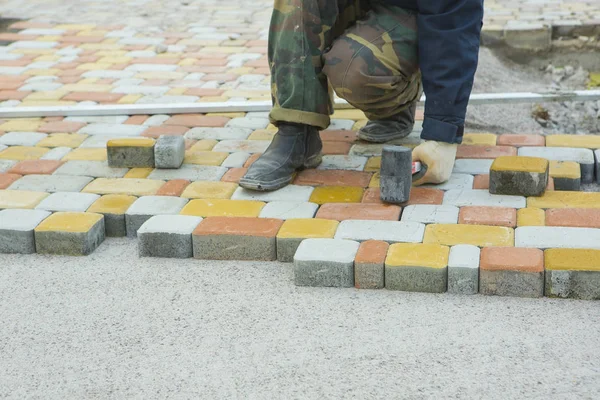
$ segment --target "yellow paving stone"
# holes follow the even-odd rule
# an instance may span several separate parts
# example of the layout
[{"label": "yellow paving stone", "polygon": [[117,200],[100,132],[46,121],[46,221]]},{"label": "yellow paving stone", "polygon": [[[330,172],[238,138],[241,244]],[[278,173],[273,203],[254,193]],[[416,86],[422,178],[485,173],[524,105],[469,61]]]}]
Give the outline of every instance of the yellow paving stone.
[{"label": "yellow paving stone", "polygon": [[379,188],[380,186],[380,173],[379,171],[374,174],[373,175],[370,181],[369,186],[371,188]]},{"label": "yellow paving stone", "polygon": [[516,171],[521,172],[544,173],[548,170],[549,163],[547,159],[535,157],[513,156],[500,156],[495,159],[491,167],[491,170],[496,171]]},{"label": "yellow paving stone", "polygon": [[113,214],[117,215],[124,214],[127,210],[137,199],[137,197],[128,195],[104,195],[94,202],[87,211],[92,213]]},{"label": "yellow paving stone", "polygon": [[64,161],[107,161],[107,153],[105,148],[76,148],[70,152],[64,157],[61,159]]},{"label": "yellow paving stone", "polygon": [[154,168],[132,168],[124,177],[124,178],[133,179],[143,179],[148,177],[154,170]]},{"label": "yellow paving stone", "polygon": [[125,46],[119,44],[110,42],[111,43],[87,43],[77,46],[81,49],[86,50],[119,50],[123,48]]},{"label": "yellow paving stone", "polygon": [[76,36],[105,36],[105,35],[110,32],[105,30],[99,30],[90,29],[86,30],[83,30],[77,33]]},{"label": "yellow paving stone", "polygon": [[61,56],[57,55],[43,55],[38,57],[33,61],[38,62],[44,62],[48,61],[50,62],[57,61],[61,59]]},{"label": "yellow paving stone", "polygon": [[314,189],[309,201],[321,205],[327,203],[357,203],[361,202],[364,191],[363,188],[355,187],[329,186],[319,186]]},{"label": "yellow paving stone", "polygon": [[197,199],[189,202],[180,213],[182,215],[186,215],[206,217],[217,216],[240,217],[258,217],[262,209],[267,203],[257,201],[218,199]]},{"label": "yellow paving stone", "polygon": [[203,96],[202,98],[201,96],[197,102],[205,103],[206,102],[225,102],[229,100],[229,97],[219,96]]},{"label": "yellow paving stone", "polygon": [[148,138],[134,138],[136,139],[128,138],[123,138],[121,139],[112,139],[107,142],[107,147],[153,147],[156,142],[154,139]]},{"label": "yellow paving stone", "polygon": [[183,39],[177,43],[178,45],[191,46],[217,46],[223,41],[219,40],[212,40],[192,39]]},{"label": "yellow paving stone", "polygon": [[338,221],[322,219],[318,219],[290,219],[285,221],[277,234],[277,238],[281,239],[308,238],[333,238],[339,225]]},{"label": "yellow paving stone", "polygon": [[0,131],[9,132],[35,132],[42,124],[42,119],[12,119],[0,124]]},{"label": "yellow paving stone", "polygon": [[56,134],[50,134],[35,145],[38,147],[65,147],[76,148],[88,138],[88,135],[80,134],[54,133]]},{"label": "yellow paving stone", "polygon": [[49,36],[42,36],[36,39],[36,41],[48,42],[52,42],[57,41],[61,39],[61,36],[47,35]]},{"label": "yellow paving stone", "polygon": [[113,64],[111,63],[101,63],[95,62],[97,63],[87,63],[81,64],[75,68],[78,70],[92,71],[97,70],[106,70],[110,69]]},{"label": "yellow paving stone", "polygon": [[19,48],[11,50],[11,53],[14,53],[28,55],[50,55],[56,53],[54,52],[59,50],[57,49],[44,49],[24,48]]},{"label": "yellow paving stone", "polygon": [[336,110],[332,116],[330,117],[333,119],[348,119],[357,121],[360,120],[366,120],[367,118],[363,111],[356,109],[346,109],[342,110]]},{"label": "yellow paving stone", "polygon": [[86,84],[94,84],[100,79],[98,78],[86,78],[84,79],[80,80],[76,83],[79,85]]},{"label": "yellow paving stone", "polygon": [[100,43],[104,44],[116,44],[121,39],[119,38],[107,38]]},{"label": "yellow paving stone", "polygon": [[32,93],[25,97],[23,101],[38,101],[59,100],[63,97],[68,94],[69,91],[63,88],[53,91],[41,91]]},{"label": "yellow paving stone", "polygon": [[36,147],[22,146],[12,146],[0,152],[0,159],[17,160],[35,160],[40,158],[50,150],[47,148]]},{"label": "yellow paving stone", "polygon": [[463,244],[469,244],[481,247],[509,247],[514,246],[514,230],[510,228],[494,226],[477,225],[433,224],[426,227],[423,243],[434,244],[438,244],[448,246]]},{"label": "yellow paving stone", "polygon": [[550,176],[553,178],[581,179],[581,169],[579,163],[570,161],[550,161]]},{"label": "yellow paving stone", "polygon": [[230,199],[235,191],[238,187],[237,183],[226,182],[196,181],[187,186],[181,195],[182,198],[201,199]]},{"label": "yellow paving stone", "polygon": [[600,193],[594,192],[557,191],[546,191],[541,197],[529,197],[527,200],[527,207],[533,207],[545,209],[558,208],[600,208]]},{"label": "yellow paving stone", "polygon": [[76,84],[69,84],[65,85],[62,89],[66,91],[73,92],[94,92],[103,93],[111,91],[114,87],[112,85],[100,84],[82,84],[78,83]]},{"label": "yellow paving stone", "polygon": [[254,68],[246,67],[238,67],[236,68],[235,68],[228,70],[228,73],[230,73],[238,75],[243,75],[250,74],[253,72]]},{"label": "yellow paving stone", "polygon": [[369,172],[376,172],[380,171],[381,167],[381,161],[382,157],[380,156],[376,156],[378,157],[370,157],[367,162],[365,166],[364,171]]},{"label": "yellow paving stone", "polygon": [[212,150],[216,145],[218,142],[217,140],[209,139],[202,139],[195,143],[189,150],[189,151],[193,152],[208,151]]},{"label": "yellow paving stone", "polygon": [[235,112],[229,113],[225,112],[219,113],[220,112],[217,112],[213,113],[207,113],[206,116],[217,116],[229,118],[241,118],[245,117],[246,113],[242,112]]},{"label": "yellow paving stone", "polygon": [[140,79],[155,80],[153,79],[162,80],[166,79],[171,80],[183,79],[187,74],[183,72],[169,71],[150,71],[148,72],[142,72],[135,74],[134,78]]},{"label": "yellow paving stone", "polygon": [[57,69],[47,68],[49,69],[28,69],[21,73],[24,75],[37,76],[57,76],[63,70]]},{"label": "yellow paving stone", "polygon": [[463,145],[480,145],[495,146],[497,141],[497,135],[490,133],[468,133],[463,135]]},{"label": "yellow paving stone", "polygon": [[273,132],[277,132],[278,130],[277,126],[276,126],[271,123],[267,126],[266,130],[269,131]]},{"label": "yellow paving stone", "polygon": [[36,107],[59,106],[67,106],[74,105],[78,102],[73,101],[51,100],[27,100],[20,103],[18,107]]},{"label": "yellow paving stone", "polygon": [[184,164],[191,164],[213,166],[220,166],[229,155],[229,153],[206,151],[197,151],[189,150],[185,152]]},{"label": "yellow paving stone", "polygon": [[31,191],[9,190],[0,190],[0,209],[32,209],[38,205],[42,200],[49,196],[49,193]]},{"label": "yellow paving stone", "polygon": [[221,47],[207,46],[198,51],[201,53],[224,53],[229,54],[246,53],[248,48],[244,47]]},{"label": "yellow paving stone", "polygon": [[517,210],[517,226],[545,226],[545,214],[544,210],[537,208],[528,207]]},{"label": "yellow paving stone", "polygon": [[35,228],[35,232],[68,232],[79,233],[88,232],[97,223],[104,218],[103,215],[89,212],[58,212],[51,215],[43,221]]},{"label": "yellow paving stone", "polygon": [[364,127],[367,124],[368,120],[364,119],[365,120],[360,120],[356,122],[353,126],[352,130],[357,131]]},{"label": "yellow paving stone", "polygon": [[564,147],[579,148],[600,149],[600,136],[592,135],[550,135],[546,137],[546,147]]},{"label": "yellow paving stone", "polygon": [[135,103],[143,97],[142,95],[132,94],[128,94],[119,99],[117,103],[120,104],[133,104]]},{"label": "yellow paving stone", "polygon": [[173,88],[166,92],[166,95],[175,95],[173,96],[183,95],[188,89],[189,88],[180,87],[178,88]]},{"label": "yellow paving stone", "polygon": [[79,31],[87,31],[95,29],[97,25],[93,24],[59,24],[54,27],[54,29],[60,30]]},{"label": "yellow paving stone", "polygon": [[93,55],[100,57],[121,57],[125,56],[128,52],[124,50],[100,50],[102,51],[98,51]]},{"label": "yellow paving stone", "polygon": [[248,138],[248,140],[272,140],[275,134],[275,132],[264,129],[260,129],[253,132]]},{"label": "yellow paving stone", "polygon": [[180,66],[190,66],[196,64],[197,60],[192,58],[186,58],[182,60],[177,64]]},{"label": "yellow paving stone", "polygon": [[549,249],[544,251],[544,260],[546,270],[573,271],[593,271],[600,272],[600,250],[584,249]]},{"label": "yellow paving stone", "polygon": [[449,253],[450,249],[446,246],[434,244],[426,244],[398,243],[390,246],[385,263],[386,267],[425,267],[438,269],[442,269],[448,267]]},{"label": "yellow paving stone", "polygon": [[107,194],[118,194],[140,196],[154,195],[163,186],[165,182],[161,180],[143,179],[110,178],[109,178],[97,178],[85,187],[82,191],[86,193]]}]

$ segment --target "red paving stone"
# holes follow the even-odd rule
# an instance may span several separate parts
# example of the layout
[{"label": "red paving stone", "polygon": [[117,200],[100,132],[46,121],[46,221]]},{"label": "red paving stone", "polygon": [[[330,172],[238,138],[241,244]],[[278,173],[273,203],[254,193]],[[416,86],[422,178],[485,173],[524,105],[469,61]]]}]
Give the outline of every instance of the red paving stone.
[{"label": "red paving stone", "polygon": [[514,227],[516,226],[517,218],[517,213],[516,209],[501,207],[490,207],[469,206],[465,207],[461,207],[459,214],[459,224],[480,225]]},{"label": "red paving stone", "polygon": [[56,121],[54,122],[48,122],[41,125],[38,131],[45,133],[74,133],[78,131],[86,125],[86,123],[77,122],[61,121]]},{"label": "red paving stone", "polygon": [[369,240],[371,241],[366,241],[361,244],[355,258],[355,263],[362,264],[384,264],[389,249],[389,245],[387,242],[374,240]]},{"label": "red paving stone", "polygon": [[1,92],[0,90],[0,101],[11,100],[21,100],[31,94],[33,92],[27,91],[6,90],[2,90]]},{"label": "red paving stone", "polygon": [[162,135],[171,136],[182,136],[191,129],[187,128],[189,127],[173,125],[171,126],[165,125],[161,125],[163,126],[158,126],[150,127],[142,133],[142,136],[154,138],[158,138]]},{"label": "red paving stone", "polygon": [[519,147],[530,146],[545,146],[545,137],[540,135],[507,134],[503,134],[498,137],[497,141],[497,145],[503,145]]},{"label": "red paving stone", "polygon": [[21,81],[16,80],[18,81],[0,81],[0,90],[14,90],[24,85],[25,84]]},{"label": "red paving stone", "polygon": [[275,237],[284,221],[277,219],[239,217],[206,217],[199,225],[192,234],[197,236],[218,235],[254,236],[262,237]]},{"label": "red paving stone", "polygon": [[497,157],[504,156],[517,156],[517,151],[516,147],[504,146],[496,146],[474,145],[459,145],[457,152],[457,159],[493,159]]},{"label": "red paving stone", "polygon": [[202,115],[188,115],[185,114],[173,116],[163,124],[166,125],[172,125],[192,127],[224,127],[230,118],[221,117],[215,116],[210,117]]},{"label": "red paving stone", "polygon": [[249,168],[262,154],[263,153],[255,153],[251,155],[244,164],[243,167],[245,168]]},{"label": "red paving stone", "polygon": [[340,221],[347,220],[385,220],[398,221],[402,210],[401,206],[391,205],[374,204],[352,203],[326,203],[319,208],[315,218],[334,220]]},{"label": "red paving stone", "polygon": [[508,247],[492,247],[482,249],[481,255],[480,266],[481,270],[494,271],[515,271],[535,273],[544,271],[544,254],[542,250],[538,249]]},{"label": "red paving stone", "polygon": [[299,185],[322,186],[340,186],[363,187],[368,187],[373,174],[368,172],[340,170],[322,170],[309,169],[300,172],[293,183]]},{"label": "red paving stone", "polygon": [[600,228],[600,209],[572,209],[566,208],[564,209],[552,209],[546,210],[546,226],[576,227]]},{"label": "red paving stone", "polygon": [[129,117],[124,123],[124,124],[129,125],[140,125],[144,123],[149,117],[148,115],[136,115]]},{"label": "red paving stone", "polygon": [[161,196],[172,196],[179,197],[190,183],[190,181],[181,179],[171,180],[167,182],[157,191],[156,195]]},{"label": "red paving stone", "polygon": [[230,168],[223,176],[221,180],[221,181],[226,182],[239,183],[239,181],[246,173],[248,169],[246,168]]},{"label": "red paving stone", "polygon": [[22,177],[23,176],[15,174],[7,173],[0,173],[0,189],[4,189],[8,188],[11,184]]},{"label": "red paving stone", "polygon": [[61,100],[70,101],[84,101],[107,102],[116,102],[122,98],[125,94],[110,93],[88,92],[72,92],[63,97]]},{"label": "red paving stone", "polygon": [[355,131],[341,130],[328,130],[320,132],[320,136],[323,141],[345,142],[352,143],[358,140],[357,135]]},{"label": "red paving stone", "polygon": [[[424,204],[433,205],[441,205],[444,197],[444,191],[437,189],[413,187],[411,193],[408,203],[401,205],[403,206]],[[368,188],[363,195],[362,203],[388,204],[381,201],[380,196],[380,188]]]},{"label": "red paving stone", "polygon": [[51,174],[63,164],[63,161],[49,160],[25,160],[19,162],[8,171],[9,173],[23,175],[29,175],[34,174],[39,175],[47,175]]},{"label": "red paving stone", "polygon": [[323,148],[322,153],[325,155],[348,155],[351,148],[352,144],[347,142],[333,141],[323,141]]}]

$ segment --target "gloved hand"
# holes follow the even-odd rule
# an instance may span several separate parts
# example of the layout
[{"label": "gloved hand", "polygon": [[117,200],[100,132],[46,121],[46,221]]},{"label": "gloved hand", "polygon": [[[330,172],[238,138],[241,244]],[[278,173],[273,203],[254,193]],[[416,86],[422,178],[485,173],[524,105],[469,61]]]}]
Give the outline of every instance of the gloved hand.
[{"label": "gloved hand", "polygon": [[438,184],[446,182],[449,179],[454,167],[458,145],[443,142],[431,141],[426,141],[415,148],[412,153],[412,158],[413,162],[418,161],[427,166],[427,173],[421,178],[413,183],[416,187],[427,183]]}]

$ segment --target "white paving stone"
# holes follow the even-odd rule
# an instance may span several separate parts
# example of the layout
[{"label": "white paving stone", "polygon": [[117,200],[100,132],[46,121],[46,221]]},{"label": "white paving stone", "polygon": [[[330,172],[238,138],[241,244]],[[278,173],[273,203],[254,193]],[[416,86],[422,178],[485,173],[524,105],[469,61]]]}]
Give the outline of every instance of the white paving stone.
[{"label": "white paving stone", "polygon": [[242,167],[251,155],[250,153],[244,152],[238,152],[234,153],[231,153],[224,161],[221,166],[229,168],[238,168]]},{"label": "white paving stone", "polygon": [[494,160],[486,159],[460,159],[455,161],[453,172],[459,174],[468,174],[473,175],[486,174],[490,174],[490,168]]},{"label": "white paving stone", "polygon": [[160,126],[171,117],[168,115],[157,114],[157,115],[150,116],[142,125],[147,126]]},{"label": "white paving stone", "polygon": [[19,34],[22,35],[43,36],[53,36],[62,35],[67,31],[60,29],[46,29],[34,28],[31,28],[20,31]]},{"label": "white paving stone", "polygon": [[259,216],[261,218],[272,218],[285,220],[290,219],[307,219],[314,218],[319,206],[315,203],[305,202],[281,201],[274,201],[266,204]]},{"label": "white paving stone", "polygon": [[11,146],[35,146],[36,144],[47,136],[46,134],[34,132],[10,132],[0,136],[0,144]]},{"label": "white paving stone", "polygon": [[17,164],[17,161],[15,160],[6,160],[0,159],[0,172],[5,172],[12,168],[13,166]]},{"label": "white paving stone", "polygon": [[226,127],[234,127],[250,129],[254,130],[266,128],[270,123],[269,119],[265,118],[249,118],[243,117],[245,118],[234,118],[227,122]]},{"label": "white paving stone", "polygon": [[46,218],[52,213],[43,210],[15,209],[7,209],[0,211],[0,253],[21,254],[30,254],[35,253],[35,246],[34,229]]},{"label": "white paving stone", "polygon": [[26,71],[26,67],[12,67],[0,66],[0,74],[3,75],[20,75]]},{"label": "white paving stone", "polygon": [[326,129],[331,130],[351,130],[353,126],[357,123],[353,120],[341,119],[332,119],[328,128]]},{"label": "white paving stone", "polygon": [[106,161],[67,161],[66,163],[57,169],[53,175],[86,176],[97,178],[121,178],[130,170],[127,168],[113,168],[109,167]]},{"label": "white paving stone", "polygon": [[466,268],[475,269],[479,268],[480,262],[480,251],[479,247],[471,245],[456,245],[451,248],[449,257],[448,268]]},{"label": "white paving stone", "polygon": [[177,65],[167,64],[134,64],[125,68],[124,71],[139,72],[169,72],[176,71],[178,67]]},{"label": "white paving stone", "polygon": [[522,147],[518,149],[518,155],[520,156],[539,157],[554,161],[573,161],[582,164],[594,164],[594,156],[593,151],[589,149],[577,148],[553,147]]},{"label": "white paving stone", "polygon": [[136,139],[141,140],[148,139],[145,137],[140,137],[120,136],[116,135],[104,136],[97,135],[95,136],[91,136],[84,140],[79,147],[82,148],[106,148],[108,141],[116,139],[121,139],[125,137],[129,139]]},{"label": "white paving stone", "polygon": [[124,79],[131,78],[137,73],[133,71],[113,70],[94,70],[85,72],[82,76],[85,78],[90,78],[111,79]]},{"label": "white paving stone", "polygon": [[[138,231],[138,234],[147,233],[160,233],[183,234],[187,234],[191,235],[195,229],[204,218],[201,217],[178,215],[156,215],[144,223]],[[191,239],[190,241],[190,248],[191,246]]]},{"label": "white paving stone", "polygon": [[50,49],[55,47],[59,44],[58,42],[42,41],[18,41],[11,43],[8,47],[12,49]]},{"label": "white paving stone", "polygon": [[451,248],[449,257],[448,268],[448,292],[456,294],[475,294],[479,292],[479,272],[480,250],[477,246],[469,245],[456,245]]},{"label": "white paving stone", "polygon": [[66,147],[57,147],[52,149],[45,154],[39,159],[44,160],[54,160],[58,161],[63,159],[66,155],[72,151],[72,148]]},{"label": "white paving stone", "polygon": [[346,170],[363,171],[368,158],[361,156],[330,155],[324,155],[322,162],[317,169],[324,170]]},{"label": "white paving stone", "polygon": [[194,128],[190,130],[185,134],[185,138],[194,140],[211,139],[222,141],[223,140],[244,140],[248,138],[253,131],[252,129],[242,128],[226,128]]},{"label": "white paving stone", "polygon": [[239,187],[232,196],[231,200],[254,200],[267,202],[276,201],[307,202],[315,188],[308,186],[289,185],[285,187],[271,192],[261,192],[249,190]]},{"label": "white paving stone", "polygon": [[68,122],[81,122],[86,123],[107,124],[121,124],[125,122],[130,117],[126,116],[75,116],[73,117],[66,117],[64,120]]},{"label": "white paving stone", "polygon": [[227,152],[231,153],[238,152],[259,153],[263,153],[270,145],[271,141],[263,140],[223,140],[218,143],[213,149],[212,151],[219,152]]},{"label": "white paving stone", "polygon": [[156,56],[157,54],[156,52],[149,50],[138,50],[134,51],[131,51],[125,54],[126,57],[137,58],[151,58]]},{"label": "white paving stone", "polygon": [[220,181],[221,179],[228,169],[224,167],[216,166],[208,166],[185,164],[180,167],[181,168],[175,170],[167,169],[155,169],[148,177],[148,179],[164,180],[183,179],[194,181]]},{"label": "white paving stone", "polygon": [[78,133],[82,134],[104,136],[138,136],[145,131],[147,127],[140,125],[111,124],[100,124],[90,124],[80,129]]},{"label": "white paving stone", "polygon": [[19,88],[19,91],[53,91],[59,89],[64,85],[60,83],[44,81],[42,82],[37,82],[29,83]]},{"label": "white paving stone", "polygon": [[179,213],[187,203],[188,199],[170,196],[143,196],[136,200],[129,208],[126,213],[126,215],[174,215]]},{"label": "white paving stone", "polygon": [[0,52],[0,61],[10,61],[17,60],[23,57],[23,54],[6,53]]},{"label": "white paving stone", "polygon": [[12,183],[9,189],[12,190],[19,190],[45,192],[79,192],[88,184],[93,180],[91,177],[83,176],[69,176],[47,175],[27,175]]},{"label": "white paving stone", "polygon": [[294,261],[314,261],[321,262],[344,263],[353,263],[356,255],[360,246],[358,242],[350,240],[326,239],[305,239],[300,245],[294,257]]},{"label": "white paving stone", "polygon": [[515,230],[515,246],[518,247],[548,249],[546,248],[566,248],[589,249],[600,249],[600,229],[586,228],[534,226],[536,227],[520,227]]},{"label": "white paving stone", "polygon": [[434,185],[427,184],[422,186],[429,187],[446,191],[446,190],[459,189],[473,189],[474,176],[467,174],[463,174],[453,173],[447,182],[442,184]]},{"label": "white paving stone", "polygon": [[129,85],[119,85],[112,90],[111,93],[126,94],[130,94],[153,95],[162,95],[170,90],[170,86],[144,86],[131,84]]},{"label": "white paving stone", "polygon": [[374,240],[381,240],[393,243],[399,242],[414,243],[421,243],[424,235],[425,225],[420,223],[412,222],[357,220],[347,220],[341,222],[335,236],[336,239],[345,239],[361,241]]},{"label": "white paving stone", "polygon": [[406,222],[413,222],[429,224],[454,224],[458,223],[459,213],[459,208],[451,205],[412,205],[405,207],[402,213],[401,221]]},{"label": "white paving stone", "polygon": [[146,96],[137,101],[136,104],[166,104],[187,103],[194,103],[199,100],[199,96],[183,96],[185,95],[175,96],[166,95],[158,97],[150,96]]},{"label": "white paving stone", "polygon": [[454,189],[445,192],[443,203],[445,205],[451,205],[459,207],[468,206],[506,207],[517,208],[517,209],[526,207],[526,198],[521,196],[497,195],[490,194],[488,190],[482,190]]},{"label": "white paving stone", "polygon": [[36,209],[57,212],[85,212],[100,196],[96,194],[69,192],[58,192],[50,195],[43,200],[36,207]]},{"label": "white paving stone", "polygon": [[139,37],[138,37],[127,37],[122,39],[117,43],[121,44],[126,45],[156,45],[161,44],[166,39],[164,38]]}]

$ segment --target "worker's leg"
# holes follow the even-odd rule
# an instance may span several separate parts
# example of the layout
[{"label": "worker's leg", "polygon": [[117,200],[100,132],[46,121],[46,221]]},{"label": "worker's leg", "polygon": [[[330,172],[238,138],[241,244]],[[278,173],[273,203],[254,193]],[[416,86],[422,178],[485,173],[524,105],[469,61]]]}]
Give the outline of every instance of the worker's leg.
[{"label": "worker's leg", "polygon": [[336,40],[330,51],[325,54],[325,65],[324,70],[337,94],[354,106],[364,111],[370,122],[358,135],[363,138],[375,141],[384,141],[408,135],[413,129],[416,103],[422,92],[420,72],[418,66],[417,17],[415,12],[373,1],[366,18],[360,21]]}]

